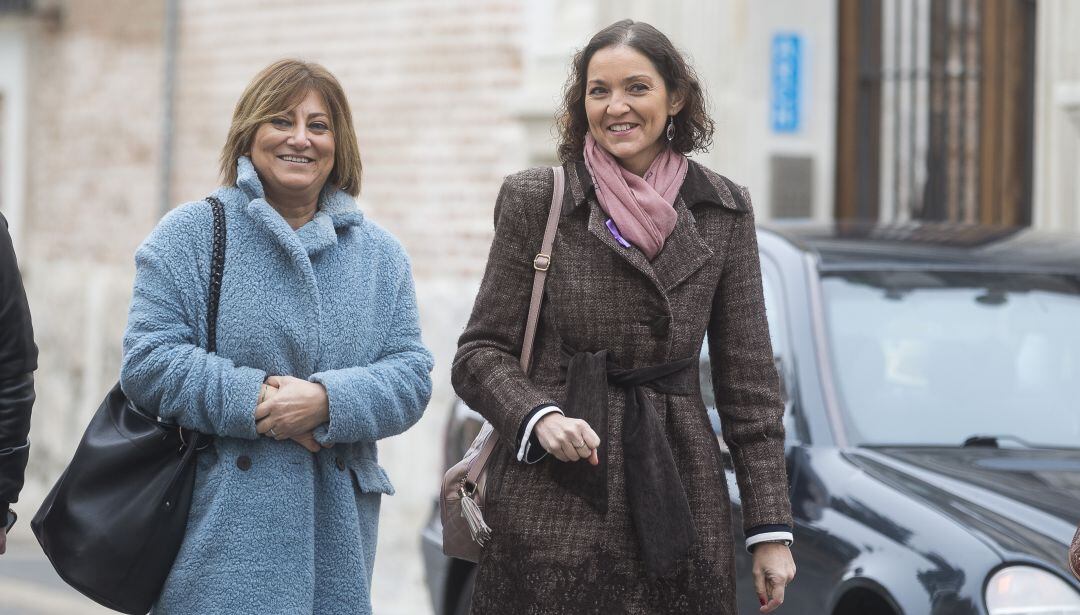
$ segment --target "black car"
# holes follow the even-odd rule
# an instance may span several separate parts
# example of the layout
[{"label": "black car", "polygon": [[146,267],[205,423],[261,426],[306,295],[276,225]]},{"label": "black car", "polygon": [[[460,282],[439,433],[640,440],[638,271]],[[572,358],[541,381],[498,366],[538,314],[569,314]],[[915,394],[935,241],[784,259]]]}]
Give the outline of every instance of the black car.
[{"label": "black car", "polygon": [[[1080,238],[1013,229],[932,225],[881,227],[838,224],[827,228],[797,225],[760,228],[758,235],[770,331],[786,404],[787,460],[795,528],[794,556],[799,571],[780,612],[813,615],[1080,615],[1080,584],[1068,572],[1066,551],[1080,514]],[[466,614],[472,579],[472,564],[442,556],[437,508],[423,534],[423,551],[434,610],[439,615]],[[447,465],[457,461],[480,426],[479,416],[458,402],[447,429]],[[740,613],[758,612],[747,552],[736,549]],[[738,489],[728,464],[735,526],[739,527]]]}]

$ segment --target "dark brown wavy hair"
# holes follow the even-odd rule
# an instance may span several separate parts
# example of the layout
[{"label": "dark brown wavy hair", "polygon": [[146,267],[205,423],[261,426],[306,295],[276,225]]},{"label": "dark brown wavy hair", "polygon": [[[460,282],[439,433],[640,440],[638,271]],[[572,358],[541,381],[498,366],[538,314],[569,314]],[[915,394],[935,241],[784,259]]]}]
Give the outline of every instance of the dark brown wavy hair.
[{"label": "dark brown wavy hair", "polygon": [[559,134],[558,155],[563,162],[581,160],[588,127],[584,101],[586,93],[587,69],[593,55],[601,49],[618,46],[627,46],[641,53],[649,59],[662,77],[669,92],[679,92],[683,97],[683,106],[674,118],[675,136],[671,143],[673,149],[683,154],[707,150],[712,141],[714,122],[707,112],[706,95],[694,70],[666,36],[650,24],[627,19],[614,23],[595,34],[586,46],[574,56],[557,118]]}]

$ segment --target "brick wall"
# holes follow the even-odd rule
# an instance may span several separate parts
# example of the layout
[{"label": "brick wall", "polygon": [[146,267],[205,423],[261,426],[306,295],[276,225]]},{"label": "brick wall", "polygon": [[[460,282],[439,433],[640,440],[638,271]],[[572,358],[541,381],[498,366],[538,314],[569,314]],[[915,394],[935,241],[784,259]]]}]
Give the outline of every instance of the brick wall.
[{"label": "brick wall", "polygon": [[137,0],[81,0],[64,3],[60,24],[38,23],[30,55],[30,126],[28,137],[30,183],[27,210],[28,234],[34,257],[52,262],[72,259],[82,262],[127,264],[135,247],[156,220],[156,190],[160,154],[162,71],[162,2]]},{"label": "brick wall", "polygon": [[322,62],[341,80],[352,105],[365,168],[362,198],[363,210],[405,241],[419,278],[477,275],[490,234],[489,212],[502,175],[515,167],[515,151],[520,144],[506,95],[519,88],[520,59],[518,2],[319,2],[298,11],[293,3],[236,1],[223,8],[218,2],[193,0],[183,4],[177,97],[176,200],[195,199],[216,183],[216,161],[236,99],[253,74],[280,57],[295,57]]}]

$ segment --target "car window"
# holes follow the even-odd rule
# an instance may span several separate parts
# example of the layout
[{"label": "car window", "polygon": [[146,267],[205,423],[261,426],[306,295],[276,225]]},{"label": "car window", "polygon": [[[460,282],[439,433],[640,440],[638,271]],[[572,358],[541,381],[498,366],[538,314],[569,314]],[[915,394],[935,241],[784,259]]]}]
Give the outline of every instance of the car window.
[{"label": "car window", "polygon": [[774,359],[780,379],[781,396],[785,406],[784,421],[787,441],[797,441],[799,433],[794,418],[794,403],[793,388],[795,384],[794,360],[779,268],[772,259],[763,254],[761,258],[763,293]]},{"label": "car window", "polygon": [[997,436],[1000,440],[1047,446],[1080,448],[1080,419],[1075,394],[1080,375],[1080,281],[1074,276],[1042,274],[915,271],[833,273],[822,278],[830,350],[842,408],[854,442],[861,444],[901,444],[958,446],[975,435]]},{"label": "car window", "polygon": [[763,255],[761,259],[762,269],[762,282],[765,308],[769,324],[769,332],[774,355],[779,356],[783,359],[789,359],[789,338],[787,334],[786,319],[784,318],[779,271],[771,259]]}]

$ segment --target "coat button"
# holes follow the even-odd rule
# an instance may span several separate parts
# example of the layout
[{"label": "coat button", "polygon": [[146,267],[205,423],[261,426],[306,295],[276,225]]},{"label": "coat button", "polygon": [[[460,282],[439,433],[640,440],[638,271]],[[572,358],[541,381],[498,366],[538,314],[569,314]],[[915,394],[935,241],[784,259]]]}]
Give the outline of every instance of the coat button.
[{"label": "coat button", "polygon": [[251,458],[246,455],[241,455],[236,459],[236,464],[239,469],[243,471],[247,471],[251,468],[252,464]]},{"label": "coat button", "polygon": [[338,470],[343,471],[346,469],[345,460],[340,456],[335,456],[335,464]]}]

